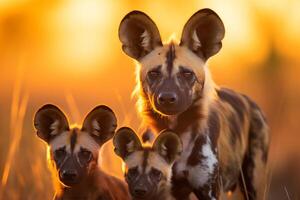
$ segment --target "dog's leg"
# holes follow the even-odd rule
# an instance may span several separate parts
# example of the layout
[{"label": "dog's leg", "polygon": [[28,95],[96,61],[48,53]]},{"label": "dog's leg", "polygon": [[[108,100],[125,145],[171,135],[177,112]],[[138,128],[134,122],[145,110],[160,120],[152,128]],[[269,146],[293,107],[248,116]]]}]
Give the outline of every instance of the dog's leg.
[{"label": "dog's leg", "polygon": [[268,154],[269,138],[269,130],[262,113],[256,105],[252,101],[252,115],[249,133],[248,148],[243,163],[242,167],[242,171],[240,185],[244,194],[246,200],[261,200],[266,199],[267,175],[267,171],[266,166]]}]

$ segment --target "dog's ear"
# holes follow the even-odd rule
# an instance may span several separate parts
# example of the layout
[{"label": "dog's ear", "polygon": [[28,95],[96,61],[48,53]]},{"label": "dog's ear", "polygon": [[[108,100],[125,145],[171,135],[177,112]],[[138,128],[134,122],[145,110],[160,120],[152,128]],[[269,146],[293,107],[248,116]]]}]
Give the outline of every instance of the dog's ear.
[{"label": "dog's ear", "polygon": [[185,25],[183,29],[180,45],[185,46],[195,53],[200,57],[206,61],[210,57],[218,53],[222,46],[222,39],[224,38],[225,30],[223,22],[220,18],[215,12],[210,9],[201,9],[192,16]]},{"label": "dog's ear", "polygon": [[35,128],[37,131],[37,136],[43,140],[48,143],[55,137],[61,133],[69,130],[69,124],[67,119],[64,113],[57,107],[51,104],[47,104],[40,108],[36,113],[34,117],[34,124]]},{"label": "dog's ear", "polygon": [[127,156],[134,152],[142,149],[142,145],[138,137],[135,132],[131,129],[127,127],[121,127],[116,133],[114,137],[113,142],[115,149],[114,148],[115,153],[119,156],[124,160],[125,160]]},{"label": "dog's ear", "polygon": [[166,131],[161,132],[154,142],[153,145],[153,149],[159,153],[168,163],[172,164],[181,153],[182,151],[182,143],[180,139],[174,132],[166,130]]},{"label": "dog's ear", "polygon": [[132,11],[125,16],[121,22],[119,28],[119,38],[122,44],[122,48],[125,53],[129,56],[137,60],[139,60],[149,53],[156,47],[162,45],[160,34],[158,29],[155,23],[151,19],[151,18],[144,13],[139,11]]},{"label": "dog's ear", "polygon": [[82,128],[82,131],[88,132],[96,141],[97,143],[101,145],[113,137],[115,130],[117,126],[117,119],[113,111],[108,107],[104,105],[96,106],[93,110],[88,113],[84,120]]}]

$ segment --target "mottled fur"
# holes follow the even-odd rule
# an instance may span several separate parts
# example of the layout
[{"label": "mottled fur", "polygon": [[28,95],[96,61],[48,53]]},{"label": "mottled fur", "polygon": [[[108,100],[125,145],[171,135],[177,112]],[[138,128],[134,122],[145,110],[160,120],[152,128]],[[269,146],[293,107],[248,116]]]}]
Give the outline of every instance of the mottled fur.
[{"label": "mottled fur", "polygon": [[84,121],[82,128],[76,127],[69,127],[68,121],[64,113],[55,106],[48,104],[39,109],[35,116],[34,123],[39,137],[47,143],[47,150],[49,165],[51,171],[56,192],[54,199],[82,199],[97,200],[101,199],[110,200],[125,200],[129,199],[129,195],[126,184],[120,180],[107,174],[98,167],[98,158],[99,152],[103,144],[113,136],[116,126],[116,119],[112,111],[107,106],[98,106],[89,113]]},{"label": "mottled fur", "polygon": [[[221,49],[225,31],[223,23],[216,13],[209,9],[203,9],[194,14],[188,21],[184,27],[180,43],[173,41],[162,45],[157,27],[151,19],[142,12],[134,11],[125,16],[120,26],[119,35],[125,53],[138,61],[137,76],[137,86],[136,93],[138,97],[139,109],[147,125],[156,133],[166,129],[170,129],[179,135],[183,143],[183,152],[174,165],[173,170],[173,195],[179,199],[184,199],[193,191],[199,199],[218,199],[221,192],[234,191],[238,186],[243,191],[245,199],[264,199],[265,179],[269,140],[268,126],[264,117],[258,106],[246,96],[225,88],[218,87],[212,79],[206,61]],[[131,40],[139,37],[139,32],[129,31],[134,29],[148,32],[147,45],[145,41],[141,47],[138,40]]]},{"label": "mottled fur", "polygon": [[180,155],[182,148],[180,139],[176,134],[169,131],[162,132],[158,138],[154,142],[153,146],[143,146],[134,131],[125,127],[118,130],[113,140],[116,154],[120,156],[125,163],[125,178],[128,184],[131,195],[134,200],[150,200],[154,199],[173,200],[175,199],[171,192],[171,187],[172,167],[176,158]]}]

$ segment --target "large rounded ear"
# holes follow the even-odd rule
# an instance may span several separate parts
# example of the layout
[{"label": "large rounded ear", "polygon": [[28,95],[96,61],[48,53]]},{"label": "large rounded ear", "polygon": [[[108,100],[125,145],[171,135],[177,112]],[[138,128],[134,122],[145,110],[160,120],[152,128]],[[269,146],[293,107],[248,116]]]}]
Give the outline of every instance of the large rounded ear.
[{"label": "large rounded ear", "polygon": [[201,9],[192,16],[185,25],[183,29],[180,46],[186,46],[200,57],[206,61],[210,57],[218,53],[222,46],[222,42],[221,42],[224,37],[225,31],[224,25],[219,16],[215,12],[210,9]]},{"label": "large rounded ear", "polygon": [[138,137],[132,129],[127,127],[121,127],[116,133],[113,139],[113,143],[115,148],[114,150],[116,154],[122,158],[124,160],[125,160],[127,156],[134,152],[142,149],[142,145]]},{"label": "large rounded ear", "polygon": [[100,106],[95,107],[92,111],[88,113],[84,120],[82,128],[82,131],[88,132],[95,140],[98,144],[103,144],[107,141],[112,138],[115,132],[115,130],[117,126],[117,119],[113,111],[108,107],[104,105],[100,105]]},{"label": "large rounded ear", "polygon": [[47,104],[40,108],[36,113],[34,117],[34,125],[37,131],[37,135],[43,140],[48,143],[49,143],[51,139],[52,139],[59,134],[65,131],[69,130],[69,124],[67,119],[64,113],[57,107],[51,104]]},{"label": "large rounded ear", "polygon": [[151,18],[144,13],[139,11],[132,11],[125,16],[121,22],[119,28],[119,38],[122,43],[122,48],[125,53],[129,56],[137,60],[139,60],[152,51],[156,46],[162,46],[161,38],[157,27],[155,23],[151,19]]},{"label": "large rounded ear", "polygon": [[168,163],[172,164],[181,153],[182,151],[182,143],[180,139],[174,132],[166,130],[167,131],[162,131],[156,139],[153,144],[153,149],[159,153]]}]

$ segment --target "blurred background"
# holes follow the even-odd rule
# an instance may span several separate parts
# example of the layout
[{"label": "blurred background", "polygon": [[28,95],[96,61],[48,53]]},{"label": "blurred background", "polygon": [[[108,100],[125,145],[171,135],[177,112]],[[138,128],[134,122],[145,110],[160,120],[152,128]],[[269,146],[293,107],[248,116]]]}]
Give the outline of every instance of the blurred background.
[{"label": "blurred background", "polygon": [[[220,0],[166,0],[162,1],[144,0],[124,0],[120,1],[98,0],[53,0],[49,1],[35,0],[0,0],[0,199],[51,199],[53,191],[46,160],[46,145],[37,138],[33,126],[33,115],[42,104],[51,103],[58,105],[69,117],[71,123],[81,123],[84,117],[91,109],[100,104],[107,104],[117,113],[119,127],[126,125],[138,130],[141,120],[136,113],[135,103],[136,99],[130,97],[135,85],[135,63],[121,51],[121,45],[118,39],[118,26],[125,14],[134,9],[144,11],[157,23],[163,40],[167,40],[173,34],[180,38],[183,25],[194,12],[205,7],[215,10],[220,16],[226,26],[226,34],[221,52],[208,62],[216,83],[247,94],[261,106],[267,116],[272,132],[272,140],[270,156],[271,166],[276,166],[286,162],[286,158],[294,159],[299,153],[300,138],[298,134],[300,129],[300,55],[300,25],[300,0],[229,0],[225,2]],[[108,142],[102,153],[104,170],[121,178],[121,161],[113,153],[112,142]],[[281,188],[289,190],[284,184]]]}]

